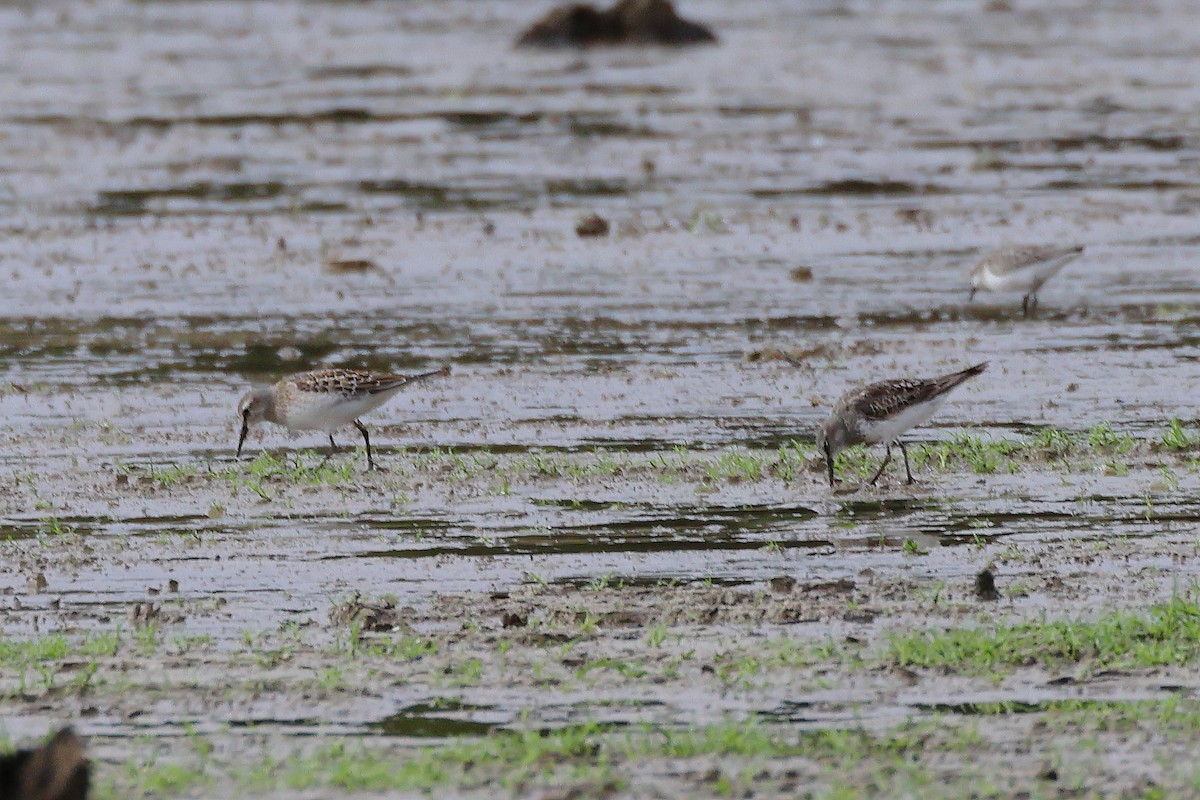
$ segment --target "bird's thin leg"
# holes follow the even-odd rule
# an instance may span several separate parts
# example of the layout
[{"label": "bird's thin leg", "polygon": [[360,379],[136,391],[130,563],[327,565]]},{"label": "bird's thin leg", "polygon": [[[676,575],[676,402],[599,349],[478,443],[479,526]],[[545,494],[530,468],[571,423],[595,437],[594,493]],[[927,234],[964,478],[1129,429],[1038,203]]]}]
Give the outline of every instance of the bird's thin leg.
[{"label": "bird's thin leg", "polygon": [[354,420],[355,427],[362,433],[364,441],[367,457],[369,470],[375,470],[376,468],[373,459],[372,451],[368,431],[364,425],[358,420]]},{"label": "bird's thin leg", "polygon": [[1026,294],[1023,298],[1022,308],[1023,312],[1023,318],[1028,318],[1029,314],[1029,305],[1031,294]]},{"label": "bird's thin leg", "polygon": [[877,481],[890,461],[891,455],[891,443],[888,443],[886,447],[885,458],[875,473],[868,482],[868,485],[875,485]]},{"label": "bird's thin leg", "polygon": [[1038,299],[1037,295],[1036,290],[1031,294],[1031,304],[1030,311],[1032,316],[1036,317],[1036,312],[1038,304]]},{"label": "bird's thin leg", "polygon": [[331,432],[329,435],[330,449],[317,467],[318,470],[325,466],[332,456],[338,452],[338,448]]},{"label": "bird's thin leg", "polygon": [[903,442],[897,439],[897,443],[903,455],[907,478],[907,483],[910,485],[916,483],[912,475],[906,448]]}]

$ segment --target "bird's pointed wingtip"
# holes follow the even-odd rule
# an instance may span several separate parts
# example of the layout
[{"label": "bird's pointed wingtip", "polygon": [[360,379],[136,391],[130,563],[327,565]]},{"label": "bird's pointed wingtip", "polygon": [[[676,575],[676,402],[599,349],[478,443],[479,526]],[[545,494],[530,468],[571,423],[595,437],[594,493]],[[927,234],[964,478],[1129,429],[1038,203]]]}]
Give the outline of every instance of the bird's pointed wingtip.
[{"label": "bird's pointed wingtip", "polygon": [[448,365],[444,365],[435,370],[406,377],[410,381],[421,380],[431,378],[448,376],[451,372],[451,367]]}]

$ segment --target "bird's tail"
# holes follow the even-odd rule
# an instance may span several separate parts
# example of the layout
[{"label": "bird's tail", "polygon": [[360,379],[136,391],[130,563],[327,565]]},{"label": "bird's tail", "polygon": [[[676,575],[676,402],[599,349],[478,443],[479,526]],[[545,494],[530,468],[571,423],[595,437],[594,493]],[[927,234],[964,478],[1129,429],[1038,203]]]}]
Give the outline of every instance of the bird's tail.
[{"label": "bird's tail", "polygon": [[436,370],[409,376],[396,375],[387,380],[381,382],[379,386],[370,390],[371,395],[382,392],[390,391],[403,386],[430,378],[450,375],[451,368],[447,365]]},{"label": "bird's tail", "polygon": [[1046,256],[1046,264],[1039,266],[1037,270],[1039,278],[1043,281],[1047,280],[1055,275],[1067,265],[1082,255],[1084,251],[1084,245],[1076,245],[1048,250]]},{"label": "bird's tail", "polygon": [[451,371],[450,365],[445,365],[436,370],[407,377],[407,382],[414,382],[434,377],[448,376]]},{"label": "bird's tail", "polygon": [[939,393],[945,392],[956,387],[967,380],[985,372],[989,362],[985,361],[965,369],[938,377],[935,381],[938,386]]}]

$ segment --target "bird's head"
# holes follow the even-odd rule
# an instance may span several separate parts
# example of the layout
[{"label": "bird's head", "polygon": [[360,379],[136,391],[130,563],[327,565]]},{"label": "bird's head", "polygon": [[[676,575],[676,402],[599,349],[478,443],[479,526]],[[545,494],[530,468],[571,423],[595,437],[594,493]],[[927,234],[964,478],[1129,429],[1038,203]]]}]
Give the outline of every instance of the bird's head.
[{"label": "bird's head", "polygon": [[239,402],[238,411],[242,424],[237,449],[237,456],[239,457],[250,426],[267,420],[273,416],[274,410],[274,395],[271,387],[262,387],[251,390],[244,395]]},{"label": "bird's head", "polygon": [[825,461],[830,485],[834,485],[834,460],[839,452],[845,449],[848,435],[844,425],[835,414],[820,425],[816,435],[816,444],[818,452]]}]

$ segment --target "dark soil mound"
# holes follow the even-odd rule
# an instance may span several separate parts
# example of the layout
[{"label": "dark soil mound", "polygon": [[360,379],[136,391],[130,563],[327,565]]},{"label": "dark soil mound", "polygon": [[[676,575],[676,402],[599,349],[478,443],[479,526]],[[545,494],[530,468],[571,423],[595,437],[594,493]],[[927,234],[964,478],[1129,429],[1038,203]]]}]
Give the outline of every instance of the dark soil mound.
[{"label": "dark soil mound", "polygon": [[613,8],[602,11],[585,4],[572,4],[554,9],[524,32],[517,41],[518,46],[553,47],[652,44],[678,46],[717,42],[716,37],[706,26],[680,18],[670,0],[621,0]]}]

